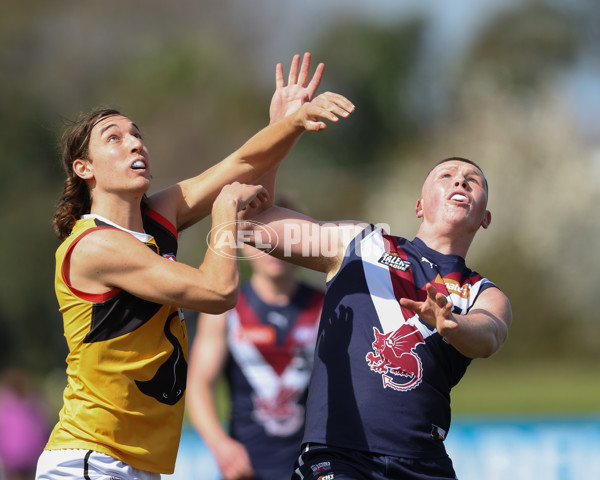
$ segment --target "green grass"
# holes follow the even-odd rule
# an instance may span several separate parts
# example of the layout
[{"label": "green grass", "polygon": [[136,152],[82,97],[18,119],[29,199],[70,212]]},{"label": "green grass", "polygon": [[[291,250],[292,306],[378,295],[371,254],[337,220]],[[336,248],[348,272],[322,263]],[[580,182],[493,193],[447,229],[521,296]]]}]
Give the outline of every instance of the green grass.
[{"label": "green grass", "polygon": [[[461,382],[453,389],[451,398],[453,417],[484,416],[562,416],[600,414],[600,364],[596,361],[580,362],[564,359],[537,361],[528,360],[520,362],[508,361],[500,355],[487,359],[474,360]],[[228,390],[224,381],[217,384],[217,402],[220,415],[224,418],[228,418],[229,411]]]},{"label": "green grass", "polygon": [[527,415],[549,415],[594,414],[600,413],[600,365],[596,362],[576,362],[563,359],[541,362],[524,361],[519,363],[503,361],[499,356],[489,359],[480,359],[473,361],[464,378],[452,391],[452,406],[454,415],[522,414]]}]

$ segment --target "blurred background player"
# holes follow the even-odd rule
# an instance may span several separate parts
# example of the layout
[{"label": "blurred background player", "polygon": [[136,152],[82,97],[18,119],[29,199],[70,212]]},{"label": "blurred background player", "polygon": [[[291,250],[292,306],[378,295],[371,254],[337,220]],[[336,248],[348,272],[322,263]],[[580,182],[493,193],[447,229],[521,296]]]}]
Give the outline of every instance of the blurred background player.
[{"label": "blurred background player", "polygon": [[[187,406],[192,423],[211,450],[224,480],[255,479],[281,479],[290,478],[300,445],[304,428],[305,404],[313,357],[317,329],[323,301],[323,292],[313,288],[298,279],[293,265],[246,245],[244,251],[252,270],[250,280],[242,286],[237,306],[223,315],[199,314],[196,336],[191,348],[188,383]],[[215,399],[216,384],[223,373],[226,378],[231,398],[231,411],[228,430],[222,425]],[[288,201],[281,199],[276,204],[293,208]]]}]

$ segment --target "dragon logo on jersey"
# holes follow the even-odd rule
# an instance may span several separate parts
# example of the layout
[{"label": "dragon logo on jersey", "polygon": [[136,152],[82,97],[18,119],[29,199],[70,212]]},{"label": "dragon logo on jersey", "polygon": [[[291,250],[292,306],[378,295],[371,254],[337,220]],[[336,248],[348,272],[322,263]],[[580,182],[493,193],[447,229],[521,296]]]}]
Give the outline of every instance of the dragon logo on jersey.
[{"label": "dragon logo on jersey", "polygon": [[382,375],[384,388],[388,387],[398,391],[408,391],[417,387],[422,382],[422,362],[415,350],[418,345],[425,343],[421,332],[410,324],[406,323],[396,330],[386,334],[381,333],[377,328],[373,327],[375,340],[372,345],[374,351],[367,353],[366,360],[371,370]]},{"label": "dragon logo on jersey", "polygon": [[285,387],[281,387],[274,396],[269,397],[253,395],[253,399],[255,407],[253,416],[258,423],[262,424],[268,434],[274,436],[288,436],[293,434],[299,430],[303,423],[305,410],[302,406],[298,404],[300,393],[297,389]]}]

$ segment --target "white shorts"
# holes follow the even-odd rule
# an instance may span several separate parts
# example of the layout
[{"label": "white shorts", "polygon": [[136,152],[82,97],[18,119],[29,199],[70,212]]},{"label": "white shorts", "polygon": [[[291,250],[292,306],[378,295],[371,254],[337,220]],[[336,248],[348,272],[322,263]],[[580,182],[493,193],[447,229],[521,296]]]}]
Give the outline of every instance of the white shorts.
[{"label": "white shorts", "polygon": [[160,480],[160,474],[145,471],[134,468],[108,455],[90,450],[74,449],[65,449],[61,450],[44,450],[38,460],[35,480],[55,480],[59,478],[64,480]]}]

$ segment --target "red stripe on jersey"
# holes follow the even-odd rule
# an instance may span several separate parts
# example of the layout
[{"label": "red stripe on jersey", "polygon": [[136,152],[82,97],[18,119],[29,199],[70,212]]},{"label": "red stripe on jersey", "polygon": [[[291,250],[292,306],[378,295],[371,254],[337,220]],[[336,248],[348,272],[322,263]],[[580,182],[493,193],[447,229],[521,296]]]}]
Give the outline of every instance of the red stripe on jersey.
[{"label": "red stripe on jersey", "polygon": [[[237,338],[243,338],[252,342],[265,360],[279,376],[284,372],[294,357],[294,350],[289,346],[299,342],[296,335],[298,331],[312,326],[316,327],[322,306],[323,292],[315,291],[307,305],[301,312],[288,332],[284,342],[280,346],[276,342],[276,330],[273,326],[264,324],[256,313],[247,302],[245,295],[240,294],[236,308],[239,314],[241,332],[235,333]],[[266,332],[268,328],[272,333],[272,342],[266,342],[267,337]],[[310,341],[314,343],[314,337]]]},{"label": "red stripe on jersey", "polygon": [[[396,299],[407,298],[414,299],[418,301],[422,301],[426,298],[426,294],[425,290],[417,291],[412,272],[410,268],[404,271],[388,267],[394,292]],[[396,253],[399,257],[408,262],[408,258],[405,252],[399,246],[397,237],[383,234],[383,238],[386,251]],[[401,306],[402,313],[405,319],[411,318],[415,313]]]},{"label": "red stripe on jersey", "polygon": [[122,290],[119,288],[113,288],[103,293],[91,293],[82,291],[71,286],[69,272],[71,253],[76,244],[85,236],[94,231],[102,229],[112,229],[115,227],[92,227],[81,234],[71,243],[65,253],[61,269],[61,275],[64,282],[71,291],[80,298],[84,300],[96,303],[102,302],[114,297]]},{"label": "red stripe on jersey", "polygon": [[149,208],[146,213],[146,215],[154,220],[169,230],[172,235],[177,239],[178,237],[178,233],[177,229],[167,218],[163,216],[159,213],[151,208]]}]

